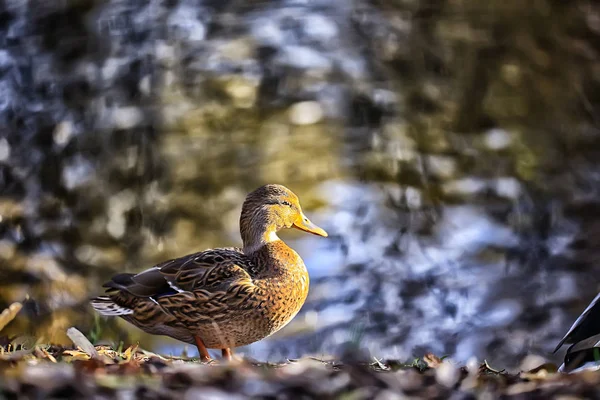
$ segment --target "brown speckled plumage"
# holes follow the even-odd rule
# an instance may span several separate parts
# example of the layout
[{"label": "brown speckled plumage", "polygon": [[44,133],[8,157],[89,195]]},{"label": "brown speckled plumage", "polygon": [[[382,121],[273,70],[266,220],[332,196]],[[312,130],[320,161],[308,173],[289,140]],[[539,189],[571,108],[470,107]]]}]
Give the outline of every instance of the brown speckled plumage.
[{"label": "brown speckled plumage", "polygon": [[104,285],[108,295],[92,299],[92,305],[100,314],[120,316],[146,332],[170,336],[184,342],[197,344],[203,358],[209,357],[204,347],[223,349],[223,355],[230,355],[230,348],[250,344],[274,333],[287,324],[301,308],[308,294],[309,277],[303,261],[298,254],[277,237],[276,231],[293,227],[322,236],[327,236],[326,232],[310,222],[302,212],[296,195],[282,185],[264,185],[248,195],[241,210],[240,229],[244,247],[212,249],[168,261],[137,274],[120,274]]}]

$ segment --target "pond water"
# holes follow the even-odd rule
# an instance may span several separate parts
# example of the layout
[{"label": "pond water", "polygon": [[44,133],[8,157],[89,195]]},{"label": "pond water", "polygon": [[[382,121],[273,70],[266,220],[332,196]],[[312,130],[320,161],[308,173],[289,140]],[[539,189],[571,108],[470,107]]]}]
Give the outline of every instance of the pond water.
[{"label": "pond water", "polygon": [[471,356],[514,368],[528,353],[559,360],[549,352],[599,288],[596,243],[598,211],[600,137],[596,120],[598,23],[578,6],[538,2],[534,8],[492,1],[484,8],[473,2],[288,1],[243,4],[195,0],[163,1],[110,0],[49,3],[38,9],[25,2],[3,2],[0,20],[0,200],[0,307],[27,298],[24,311],[7,330],[10,335],[29,336],[43,342],[69,343],[65,329],[74,325],[97,341],[135,342],[159,352],[196,354],[194,349],[172,340],[145,335],[123,322],[94,317],[86,299],[101,292],[101,283],[114,273],[138,271],[161,261],[211,247],[239,245],[238,218],[244,195],[263,183],[283,183],[298,194],[309,217],[331,234],[326,239],[285,231],[281,236],[303,256],[311,276],[311,291],[306,305],[288,328],[241,351],[259,359],[359,353],[382,358],[410,359],[430,351],[465,363]]}]

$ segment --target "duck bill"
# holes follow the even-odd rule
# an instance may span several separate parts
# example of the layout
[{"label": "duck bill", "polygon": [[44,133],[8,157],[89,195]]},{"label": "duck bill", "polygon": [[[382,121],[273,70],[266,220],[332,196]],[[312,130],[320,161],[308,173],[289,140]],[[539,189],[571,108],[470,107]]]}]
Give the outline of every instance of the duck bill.
[{"label": "duck bill", "polygon": [[301,214],[299,218],[294,222],[293,227],[300,230],[317,235],[324,237],[327,237],[328,235],[326,231],[310,221],[304,214]]}]

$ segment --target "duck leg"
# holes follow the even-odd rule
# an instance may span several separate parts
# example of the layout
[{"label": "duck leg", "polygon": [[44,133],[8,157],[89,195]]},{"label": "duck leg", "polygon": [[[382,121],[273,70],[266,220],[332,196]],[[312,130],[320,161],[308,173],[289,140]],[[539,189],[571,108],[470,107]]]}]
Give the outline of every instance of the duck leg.
[{"label": "duck leg", "polygon": [[223,359],[230,361],[232,360],[232,352],[231,348],[226,348],[222,349],[222,355]]},{"label": "duck leg", "polygon": [[212,361],[209,354],[207,349],[202,339],[198,336],[194,336],[195,341],[199,352],[200,358],[202,362],[207,362]]}]

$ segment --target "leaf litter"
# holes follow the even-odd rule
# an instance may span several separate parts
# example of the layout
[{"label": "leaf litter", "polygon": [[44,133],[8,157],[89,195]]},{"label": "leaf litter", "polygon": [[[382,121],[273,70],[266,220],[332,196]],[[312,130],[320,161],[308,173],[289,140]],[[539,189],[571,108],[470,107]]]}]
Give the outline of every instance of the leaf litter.
[{"label": "leaf litter", "polygon": [[543,399],[600,397],[600,373],[588,372],[567,375],[558,373],[555,364],[545,363],[531,370],[514,373],[492,367],[486,362],[461,366],[448,359],[429,353],[408,363],[372,357],[364,361],[327,359],[308,357],[277,363],[265,363],[249,359],[207,364],[192,358],[163,356],[141,348],[137,345],[115,349],[109,346],[93,345],[77,328],[70,328],[67,333],[74,346],[63,346],[35,344],[31,347],[0,345],[0,398],[112,397],[132,393],[134,398],[193,398],[199,395],[212,398],[292,398],[356,399],[379,398],[449,398],[457,395],[461,398],[538,398]]}]

